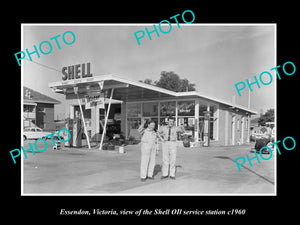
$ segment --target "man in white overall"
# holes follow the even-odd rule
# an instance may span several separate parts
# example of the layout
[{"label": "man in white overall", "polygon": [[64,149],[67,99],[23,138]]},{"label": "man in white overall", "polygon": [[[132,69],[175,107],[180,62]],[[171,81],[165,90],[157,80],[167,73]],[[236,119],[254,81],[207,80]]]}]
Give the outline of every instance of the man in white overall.
[{"label": "man in white overall", "polygon": [[162,144],[162,156],[163,160],[162,171],[162,175],[161,179],[164,179],[170,176],[170,178],[174,180],[175,179],[176,167],[175,162],[176,164],[177,143],[177,139],[178,133],[182,133],[184,132],[184,128],[183,127],[175,126],[174,121],[175,123],[175,118],[173,117],[168,117],[168,125],[164,126],[161,126],[158,131],[158,133],[164,140]]},{"label": "man in white overall", "polygon": [[142,134],[141,143],[141,160],[140,173],[141,181],[145,181],[147,179],[154,179],[153,175],[155,164],[156,148],[157,134],[154,129],[155,127],[155,122],[153,121],[148,121],[146,128],[144,122],[138,129],[138,131]]}]

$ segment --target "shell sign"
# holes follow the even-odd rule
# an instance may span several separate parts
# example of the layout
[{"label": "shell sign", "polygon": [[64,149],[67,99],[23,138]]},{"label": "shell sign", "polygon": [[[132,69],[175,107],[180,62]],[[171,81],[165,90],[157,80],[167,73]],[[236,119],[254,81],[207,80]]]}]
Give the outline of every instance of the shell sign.
[{"label": "shell sign", "polygon": [[90,63],[85,63],[87,64],[82,63],[84,64],[80,64],[64,67],[63,66],[62,71],[63,77],[62,75],[62,80],[69,80],[83,78],[90,77],[94,76],[90,73]]}]

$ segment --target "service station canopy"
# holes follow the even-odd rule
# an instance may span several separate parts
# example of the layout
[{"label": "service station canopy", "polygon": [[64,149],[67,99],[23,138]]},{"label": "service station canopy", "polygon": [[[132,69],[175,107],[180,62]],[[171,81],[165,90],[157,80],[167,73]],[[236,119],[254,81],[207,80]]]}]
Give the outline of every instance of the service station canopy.
[{"label": "service station canopy", "polygon": [[176,92],[172,91],[162,88],[140,82],[136,81],[129,80],[129,79],[114,75],[101,75],[97,76],[89,77],[49,83],[49,87],[53,89],[56,93],[69,94],[74,94],[74,87],[78,87],[78,94],[83,95],[99,95],[101,92],[105,94],[105,97],[109,98],[112,89],[114,89],[112,99],[117,100],[123,101],[146,100],[164,99],[180,97],[190,98],[191,97],[199,97],[216,102],[226,105],[229,107],[245,111],[251,114],[257,114],[257,112],[245,107],[212,97],[204,95],[194,91],[188,92]]},{"label": "service station canopy", "polygon": [[122,78],[118,76],[114,75],[103,75],[99,76],[76,79],[49,83],[49,87],[53,89],[55,92],[65,94],[74,93],[73,87],[78,87],[78,94],[100,94],[102,88],[102,92],[106,93],[106,96],[110,96],[110,91],[114,88],[113,96],[112,98],[116,100],[127,101],[127,100],[158,99],[168,97],[177,97],[176,92],[171,91],[151,85]]}]

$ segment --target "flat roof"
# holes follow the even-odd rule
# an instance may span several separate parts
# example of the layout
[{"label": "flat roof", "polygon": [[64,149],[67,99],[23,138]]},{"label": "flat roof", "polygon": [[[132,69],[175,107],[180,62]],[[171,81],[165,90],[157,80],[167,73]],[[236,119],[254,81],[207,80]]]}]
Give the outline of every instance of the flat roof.
[{"label": "flat roof", "polygon": [[199,97],[235,108],[243,110],[252,114],[257,114],[257,112],[250,109],[246,107],[235,104],[216,98],[205,95],[195,91],[185,92],[176,92],[172,91],[152,85],[132,80],[115,75],[110,74],[108,75],[102,75],[70,80],[54,82],[49,83],[48,86],[56,92],[65,94],[70,93],[74,93],[73,87],[78,86],[78,93],[90,93],[94,92],[100,94],[100,89],[99,82],[103,82],[103,90],[109,90],[114,88],[113,99],[123,101],[141,99],[157,99],[175,97]]}]

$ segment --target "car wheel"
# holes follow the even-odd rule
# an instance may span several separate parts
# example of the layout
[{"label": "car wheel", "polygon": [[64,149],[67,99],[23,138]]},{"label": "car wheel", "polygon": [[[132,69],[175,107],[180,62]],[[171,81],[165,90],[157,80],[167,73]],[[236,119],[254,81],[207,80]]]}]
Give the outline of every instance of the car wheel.
[{"label": "car wheel", "polygon": [[23,136],[23,140],[24,142],[27,138],[24,134]]}]

